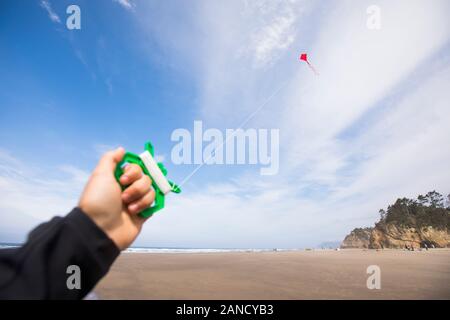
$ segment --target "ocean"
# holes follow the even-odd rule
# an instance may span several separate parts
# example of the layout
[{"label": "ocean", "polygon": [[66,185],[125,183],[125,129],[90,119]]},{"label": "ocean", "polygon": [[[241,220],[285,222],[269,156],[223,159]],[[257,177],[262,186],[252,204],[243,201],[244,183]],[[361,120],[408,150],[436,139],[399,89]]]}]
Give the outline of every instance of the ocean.
[{"label": "ocean", "polygon": [[13,243],[0,243],[0,249],[17,248],[21,246],[23,244]]},{"label": "ocean", "polygon": [[[268,248],[175,248],[153,247],[131,247],[123,251],[129,253],[213,253],[236,252],[261,252],[284,251],[290,251],[303,250],[301,249],[290,249]],[[0,250],[10,248],[18,248],[23,244],[13,243],[0,243]]]},{"label": "ocean", "polygon": [[261,252],[284,251],[290,251],[301,250],[299,249],[289,249],[267,248],[263,249],[257,248],[157,248],[135,247],[130,247],[123,252],[132,253],[214,253],[237,252]]}]

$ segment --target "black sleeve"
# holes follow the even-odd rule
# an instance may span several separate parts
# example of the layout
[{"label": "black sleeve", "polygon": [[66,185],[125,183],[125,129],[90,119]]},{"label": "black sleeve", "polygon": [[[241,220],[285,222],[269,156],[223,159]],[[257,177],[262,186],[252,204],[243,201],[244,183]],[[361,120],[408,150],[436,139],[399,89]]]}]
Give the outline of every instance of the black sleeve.
[{"label": "black sleeve", "polygon": [[[66,217],[56,217],[46,223],[40,225],[30,232],[27,241],[22,247],[15,249],[0,249],[0,299],[82,299],[108,271],[111,265],[120,253],[120,251],[111,239],[79,208],[75,208]],[[74,288],[72,284],[76,284],[75,278],[70,276],[80,274],[80,289]],[[71,268],[79,268],[79,273]]]}]

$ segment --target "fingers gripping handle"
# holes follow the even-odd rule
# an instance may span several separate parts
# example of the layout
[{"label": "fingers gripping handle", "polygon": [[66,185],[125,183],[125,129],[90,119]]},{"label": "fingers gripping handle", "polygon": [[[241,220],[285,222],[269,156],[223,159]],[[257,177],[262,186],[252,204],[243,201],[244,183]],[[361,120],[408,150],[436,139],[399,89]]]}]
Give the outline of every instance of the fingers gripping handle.
[{"label": "fingers gripping handle", "polygon": [[[178,193],[180,192],[179,187],[172,183],[167,181],[164,176],[167,173],[162,164],[157,164],[150,153],[150,149],[152,152],[152,147],[148,144],[150,146],[146,146],[147,151],[139,156],[135,154],[127,152],[124,156],[123,160],[118,164],[115,170],[115,177],[119,184],[120,184],[119,180],[124,172],[124,168],[126,164],[135,164],[140,166],[144,174],[148,175],[152,181],[152,186],[155,191],[155,200],[152,206],[139,213],[142,218],[147,218],[154,214],[157,211],[164,208],[165,200],[165,195],[171,191]],[[121,186],[123,190],[125,188]]]},{"label": "fingers gripping handle", "polygon": [[[115,178],[120,185],[120,177],[123,175],[126,164],[135,164],[140,166],[144,174],[148,175],[151,179],[151,177],[149,173],[142,161],[138,156],[132,153],[127,152],[124,156],[123,160],[116,166],[115,173]],[[153,213],[157,211],[156,206],[159,201],[157,194],[158,194],[157,190],[155,189],[155,202],[153,206],[146,209],[140,212],[139,215],[143,218],[150,217]],[[152,187],[155,188],[153,180],[152,178]],[[125,187],[121,185],[122,191]]]}]

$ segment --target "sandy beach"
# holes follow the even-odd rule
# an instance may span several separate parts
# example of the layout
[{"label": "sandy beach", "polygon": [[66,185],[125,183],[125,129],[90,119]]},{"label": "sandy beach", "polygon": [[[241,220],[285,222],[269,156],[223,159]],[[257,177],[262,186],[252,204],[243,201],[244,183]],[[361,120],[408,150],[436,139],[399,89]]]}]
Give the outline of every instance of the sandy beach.
[{"label": "sandy beach", "polygon": [[[339,251],[323,250],[280,252],[196,253],[163,254],[155,253],[122,253],[108,274],[97,286],[94,291],[100,299],[450,299],[450,249],[437,249],[426,251],[383,250],[384,251],[347,249]],[[369,265],[378,265],[381,271],[381,289],[368,290],[366,283],[368,276],[366,270]]]}]

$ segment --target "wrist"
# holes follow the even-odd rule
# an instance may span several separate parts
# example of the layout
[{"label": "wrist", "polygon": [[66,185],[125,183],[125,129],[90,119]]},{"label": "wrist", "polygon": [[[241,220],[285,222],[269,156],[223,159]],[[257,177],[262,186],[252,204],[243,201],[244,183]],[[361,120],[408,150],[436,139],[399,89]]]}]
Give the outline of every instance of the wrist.
[{"label": "wrist", "polygon": [[[66,218],[68,221],[75,222],[78,231],[84,231],[81,235],[85,241],[89,242],[92,245],[91,241],[94,241],[89,237],[94,237],[96,240],[93,242],[100,242],[110,247],[112,251],[117,252],[116,256],[120,253],[121,249],[117,243],[103,228],[101,228],[91,216],[79,206],[76,206],[72,211]],[[89,232],[83,230],[85,230],[92,230]]]},{"label": "wrist", "polygon": [[103,231],[103,232],[116,246],[120,250],[127,248],[123,246],[123,241],[120,241],[114,229],[113,223],[108,218],[108,213],[99,213],[98,208],[94,208],[85,203],[84,204],[81,200],[78,207],[83,214],[87,216],[99,229]]}]

